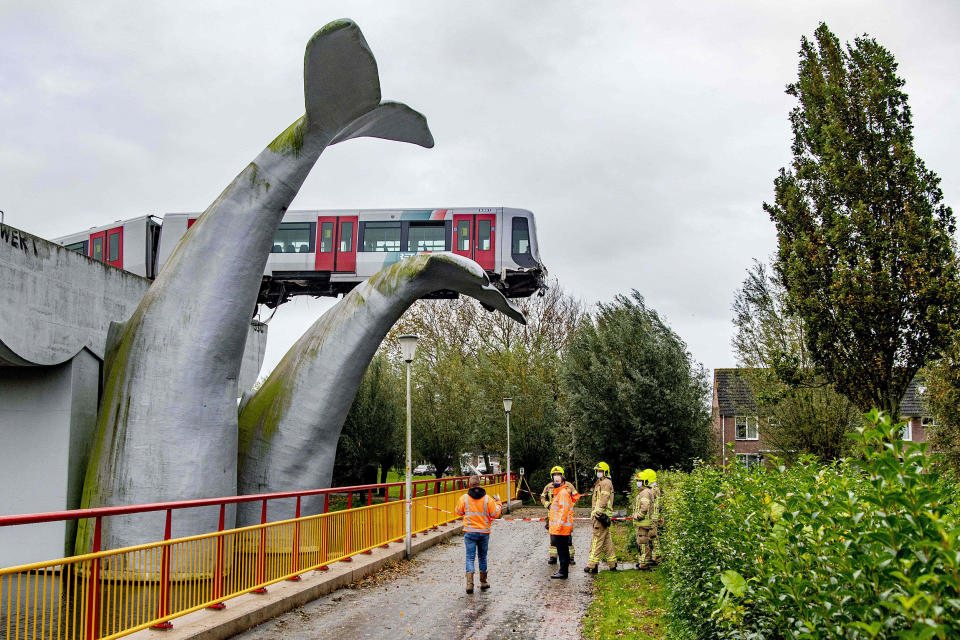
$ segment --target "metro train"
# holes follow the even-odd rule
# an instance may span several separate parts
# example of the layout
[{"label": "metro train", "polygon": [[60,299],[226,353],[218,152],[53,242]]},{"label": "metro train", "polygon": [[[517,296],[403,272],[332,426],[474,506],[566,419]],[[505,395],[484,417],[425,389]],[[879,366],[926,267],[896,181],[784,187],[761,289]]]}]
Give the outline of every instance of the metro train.
[{"label": "metro train", "polygon": [[[547,271],[540,258],[534,215],[525,209],[498,207],[484,208],[343,210],[304,210],[287,212],[278,228],[264,274],[257,303],[273,308],[295,295],[334,296],[345,293],[381,269],[413,254],[447,251],[473,259],[483,267],[493,283],[508,297],[527,297],[543,289]],[[64,247],[147,278],[153,278],[200,213],[170,213],[161,217],[147,215],[52,239]],[[453,297],[457,294],[440,291],[432,297]]]}]

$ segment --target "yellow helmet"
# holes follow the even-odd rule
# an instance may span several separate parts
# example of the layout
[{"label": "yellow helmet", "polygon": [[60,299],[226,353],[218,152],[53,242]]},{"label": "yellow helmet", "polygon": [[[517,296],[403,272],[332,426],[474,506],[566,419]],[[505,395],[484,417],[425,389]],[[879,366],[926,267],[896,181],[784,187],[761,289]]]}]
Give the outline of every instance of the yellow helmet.
[{"label": "yellow helmet", "polygon": [[562,466],[556,465],[550,471],[551,475],[559,473],[559,474],[564,475],[564,470]]},{"label": "yellow helmet", "polygon": [[636,479],[644,482],[644,484],[649,485],[656,482],[656,472],[651,469],[646,469],[641,471],[636,474]]},{"label": "yellow helmet", "polygon": [[600,461],[596,464],[593,471],[603,471],[605,475],[610,475],[610,469],[609,465],[605,462]]}]

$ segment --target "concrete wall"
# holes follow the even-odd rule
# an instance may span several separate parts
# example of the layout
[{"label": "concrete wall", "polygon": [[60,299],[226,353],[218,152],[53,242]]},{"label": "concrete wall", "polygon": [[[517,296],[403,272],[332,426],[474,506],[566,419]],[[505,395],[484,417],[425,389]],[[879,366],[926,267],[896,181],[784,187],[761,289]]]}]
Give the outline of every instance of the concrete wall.
[{"label": "concrete wall", "polygon": [[[0,495],[0,513],[9,514],[56,511],[78,507],[89,447],[96,417],[100,363],[92,354],[85,350],[66,363],[49,367],[0,367],[0,466],[0,481],[5,486]],[[61,522],[0,528],[0,566],[8,566],[62,557],[72,546],[75,527]]]}]

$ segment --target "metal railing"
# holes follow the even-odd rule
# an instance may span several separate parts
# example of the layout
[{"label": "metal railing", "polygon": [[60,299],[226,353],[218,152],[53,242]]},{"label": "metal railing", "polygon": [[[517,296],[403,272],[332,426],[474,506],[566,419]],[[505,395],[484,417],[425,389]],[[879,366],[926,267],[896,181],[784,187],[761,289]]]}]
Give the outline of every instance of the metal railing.
[{"label": "metal railing", "polygon": [[[298,580],[301,573],[317,570],[404,538],[404,499],[390,501],[389,489],[404,483],[383,484],[153,504],[0,517],[0,526],[94,518],[93,551],[88,554],[0,569],[0,628],[7,640],[42,638],[81,638],[88,640],[116,638],[148,627],[168,628],[174,618],[205,608],[224,609],[224,601],[245,593],[263,593],[269,585],[284,580]],[[412,499],[412,531],[417,534],[457,519],[449,513],[466,490],[466,477],[418,481]],[[100,550],[102,520],[107,516],[166,510],[163,541],[111,550]],[[174,510],[220,505],[220,530],[200,535],[170,539]],[[262,501],[261,524],[225,530],[224,519],[228,504]],[[326,498],[323,513],[300,516],[300,500],[306,496],[347,492],[348,509],[330,512]],[[283,499],[296,499],[296,518],[267,523],[268,502]],[[482,478],[490,494],[510,495],[504,473]],[[352,507],[352,496],[366,493],[366,506]],[[385,502],[373,503],[373,493],[384,488]]]}]

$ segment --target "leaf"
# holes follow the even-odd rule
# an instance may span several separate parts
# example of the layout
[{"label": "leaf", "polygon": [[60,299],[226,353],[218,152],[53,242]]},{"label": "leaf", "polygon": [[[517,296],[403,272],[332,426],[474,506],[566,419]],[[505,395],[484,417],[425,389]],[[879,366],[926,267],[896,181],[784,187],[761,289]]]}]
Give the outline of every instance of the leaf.
[{"label": "leaf", "polygon": [[721,581],[730,593],[737,597],[742,597],[746,591],[747,584],[744,578],[737,572],[733,570],[726,570],[721,575]]}]

